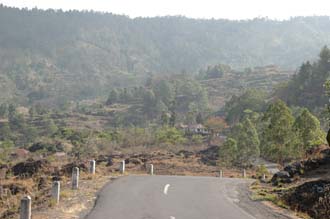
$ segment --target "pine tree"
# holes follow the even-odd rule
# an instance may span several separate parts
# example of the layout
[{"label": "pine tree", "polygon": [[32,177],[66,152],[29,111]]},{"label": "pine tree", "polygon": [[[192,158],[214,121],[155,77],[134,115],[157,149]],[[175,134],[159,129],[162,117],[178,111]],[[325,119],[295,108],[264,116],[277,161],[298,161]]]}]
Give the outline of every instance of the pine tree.
[{"label": "pine tree", "polygon": [[301,114],[297,117],[293,126],[301,143],[301,148],[302,152],[304,152],[308,149],[316,145],[319,145],[325,143],[325,135],[324,131],[320,128],[320,121],[306,109],[304,109]]},{"label": "pine tree", "polygon": [[107,105],[111,105],[118,102],[119,100],[119,95],[117,90],[115,89],[114,89],[111,91],[106,103]]},{"label": "pine tree", "polygon": [[263,131],[261,135],[261,149],[262,155],[268,158],[276,161],[283,164],[286,159],[298,156],[294,149],[297,143],[297,138],[293,130],[294,118],[291,111],[282,100],[277,100],[269,106],[263,117],[264,127]]},{"label": "pine tree", "polygon": [[237,144],[236,140],[232,139],[233,138],[228,138],[220,148],[219,151],[219,159],[220,163],[226,166],[230,166],[234,164],[236,161],[238,153]]},{"label": "pine tree", "polygon": [[255,127],[251,121],[247,118],[245,118],[242,123],[237,123],[239,124],[235,125],[232,131],[232,135],[230,137],[236,140],[237,144],[237,148],[239,155],[236,162],[243,166],[247,166],[249,165],[260,156],[260,151],[259,147],[260,143],[257,131]]}]

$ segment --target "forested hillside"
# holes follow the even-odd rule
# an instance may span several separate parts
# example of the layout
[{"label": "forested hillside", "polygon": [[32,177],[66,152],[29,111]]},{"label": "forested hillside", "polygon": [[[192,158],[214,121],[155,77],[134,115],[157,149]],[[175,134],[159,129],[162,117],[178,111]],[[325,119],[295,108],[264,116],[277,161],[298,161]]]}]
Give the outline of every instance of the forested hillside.
[{"label": "forested hillside", "polygon": [[139,18],[133,19],[123,16],[101,13],[72,11],[68,12],[49,10],[45,11],[36,9],[30,10],[22,10],[0,6],[0,101],[17,100],[22,103],[38,102],[40,100],[51,104],[108,94],[113,87],[126,87],[142,83],[149,74],[164,75],[183,72],[194,73],[207,66],[222,63],[227,64],[236,69],[261,65],[276,64],[283,68],[294,69],[303,61],[315,57],[319,48],[326,44],[330,43],[329,17],[317,17],[295,18],[283,22],[264,19],[258,19],[243,21],[215,20],[201,20],[176,17]]}]

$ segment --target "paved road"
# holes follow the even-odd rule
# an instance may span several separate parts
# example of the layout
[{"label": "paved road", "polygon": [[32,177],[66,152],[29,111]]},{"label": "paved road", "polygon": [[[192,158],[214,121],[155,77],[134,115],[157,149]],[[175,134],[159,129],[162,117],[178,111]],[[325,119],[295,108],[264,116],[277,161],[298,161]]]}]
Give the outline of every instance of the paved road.
[{"label": "paved road", "polygon": [[[95,207],[86,219],[252,219],[256,217],[250,215],[237,205],[239,201],[239,188],[246,187],[251,181],[240,179],[232,179],[209,177],[192,177],[170,176],[129,176],[120,178],[109,184],[102,190],[98,199]],[[273,219],[268,214],[261,218]]]}]

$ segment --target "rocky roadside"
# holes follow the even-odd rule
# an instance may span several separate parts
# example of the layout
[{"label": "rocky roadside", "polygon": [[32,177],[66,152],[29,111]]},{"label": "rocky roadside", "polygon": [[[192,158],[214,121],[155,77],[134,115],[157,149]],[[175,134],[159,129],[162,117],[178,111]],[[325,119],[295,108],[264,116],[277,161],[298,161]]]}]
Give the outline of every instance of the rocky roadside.
[{"label": "rocky roadside", "polygon": [[40,207],[33,210],[33,219],[71,219],[84,218],[90,211],[93,207],[98,193],[102,188],[106,184],[111,181],[116,179],[116,177],[103,176],[99,174],[93,177],[82,177],[82,181],[81,179],[78,190],[72,190],[69,182],[62,186],[61,199],[58,205],[53,204],[53,205],[47,208],[42,208]]},{"label": "rocky roadside", "polygon": [[290,209],[297,213],[300,217],[305,218],[324,219],[329,218],[330,212],[330,148],[327,146],[321,146],[310,153],[307,159],[301,160],[285,166],[282,170],[272,176],[271,180],[264,182],[257,183],[251,187],[252,195],[253,199],[275,204],[283,209]]}]

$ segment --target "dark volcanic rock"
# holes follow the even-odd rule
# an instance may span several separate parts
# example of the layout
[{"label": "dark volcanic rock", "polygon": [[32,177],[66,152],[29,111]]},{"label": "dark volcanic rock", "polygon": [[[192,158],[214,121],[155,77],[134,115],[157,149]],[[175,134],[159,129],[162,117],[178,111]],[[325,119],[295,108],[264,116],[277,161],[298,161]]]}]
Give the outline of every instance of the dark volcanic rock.
[{"label": "dark volcanic rock", "polygon": [[45,160],[36,160],[38,161],[31,160],[27,160],[27,161],[19,163],[12,167],[11,172],[12,170],[13,175],[18,176],[26,177],[30,177],[37,173],[41,170],[46,168],[49,164],[49,162]]},{"label": "dark volcanic rock", "polygon": [[201,156],[201,161],[205,164],[207,165],[216,166],[218,160],[219,148],[218,146],[212,146],[208,148],[197,153]]},{"label": "dark volcanic rock", "polygon": [[290,177],[294,177],[294,176],[303,174],[304,170],[304,164],[301,162],[295,162],[295,163],[288,165],[284,168],[284,171],[288,172],[290,175]]},{"label": "dark volcanic rock", "polygon": [[280,171],[276,173],[275,173],[272,178],[271,180],[272,184],[276,186],[280,184],[281,183],[291,183],[292,181],[290,174],[286,171]]},{"label": "dark volcanic rock", "polygon": [[317,181],[307,182],[291,190],[288,194],[284,195],[284,199],[291,208],[292,209],[297,210],[308,213],[312,218],[318,219],[322,219],[329,218],[330,208],[330,180],[319,180]]},{"label": "dark volcanic rock", "polygon": [[194,156],[194,152],[183,150],[181,150],[175,154],[178,156],[184,156],[182,157],[187,158],[193,156]]}]

